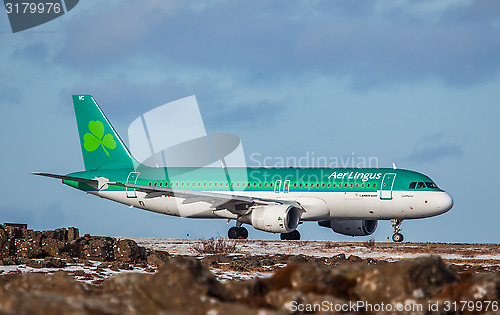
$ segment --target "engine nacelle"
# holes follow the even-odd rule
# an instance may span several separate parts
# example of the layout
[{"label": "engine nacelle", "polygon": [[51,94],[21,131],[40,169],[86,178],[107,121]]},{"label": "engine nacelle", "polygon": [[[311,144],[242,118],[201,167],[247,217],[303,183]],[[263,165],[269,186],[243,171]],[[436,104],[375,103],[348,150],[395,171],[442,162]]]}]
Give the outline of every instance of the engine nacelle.
[{"label": "engine nacelle", "polygon": [[253,227],[259,230],[276,233],[288,233],[294,231],[297,227],[299,223],[301,212],[298,208],[288,205],[270,205],[266,206],[259,206],[252,209],[249,220]]},{"label": "engine nacelle", "polygon": [[352,236],[365,236],[370,235],[374,233],[378,225],[378,220],[342,220],[330,219],[332,220],[320,221],[319,220],[318,225],[325,227],[331,228],[334,232],[345,235]]}]

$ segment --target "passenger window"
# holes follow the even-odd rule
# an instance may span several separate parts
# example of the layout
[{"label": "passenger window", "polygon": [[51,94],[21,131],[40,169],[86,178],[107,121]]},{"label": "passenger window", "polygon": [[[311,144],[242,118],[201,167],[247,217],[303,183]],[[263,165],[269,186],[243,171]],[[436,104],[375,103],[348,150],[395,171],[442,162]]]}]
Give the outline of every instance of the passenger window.
[{"label": "passenger window", "polygon": [[421,189],[426,187],[424,183],[422,182],[418,182],[417,187],[417,189]]},{"label": "passenger window", "polygon": [[409,186],[409,189],[415,189],[417,182],[411,182]]},{"label": "passenger window", "polygon": [[374,183],[373,186],[373,188],[376,188],[376,183]]},{"label": "passenger window", "polygon": [[322,186],[323,189],[325,187],[325,183],[323,183]]},{"label": "passenger window", "polygon": [[[327,186],[329,189],[331,185],[329,182]],[[335,185],[335,184],[334,183],[334,185]]]},{"label": "passenger window", "polygon": [[357,183],[356,186],[357,189],[359,187],[359,183]]},{"label": "passenger window", "polygon": [[296,184],[295,182],[293,187],[296,187],[297,186],[297,182]]}]

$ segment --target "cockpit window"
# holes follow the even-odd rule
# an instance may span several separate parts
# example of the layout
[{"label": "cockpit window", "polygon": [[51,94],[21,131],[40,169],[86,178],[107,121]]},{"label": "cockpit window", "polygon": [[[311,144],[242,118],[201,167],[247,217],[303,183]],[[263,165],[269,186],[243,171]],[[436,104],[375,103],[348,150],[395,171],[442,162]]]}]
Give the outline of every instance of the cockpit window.
[{"label": "cockpit window", "polygon": [[425,182],[425,183],[428,189],[429,188],[438,188],[436,184],[432,182]]},{"label": "cockpit window", "polygon": [[410,182],[409,189],[415,189],[417,182],[412,182],[411,184]]},{"label": "cockpit window", "polygon": [[417,189],[421,189],[426,187],[424,183],[422,182],[418,182],[417,187]]}]

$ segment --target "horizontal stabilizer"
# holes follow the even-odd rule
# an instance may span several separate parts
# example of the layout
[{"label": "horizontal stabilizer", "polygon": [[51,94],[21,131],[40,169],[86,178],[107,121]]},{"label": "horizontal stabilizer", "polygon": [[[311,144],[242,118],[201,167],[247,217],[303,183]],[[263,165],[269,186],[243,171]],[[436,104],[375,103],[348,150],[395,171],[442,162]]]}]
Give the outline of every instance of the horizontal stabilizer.
[{"label": "horizontal stabilizer", "polygon": [[33,172],[30,174],[60,179],[64,181],[65,180],[75,181],[77,182],[86,183],[95,188],[99,190],[106,189],[108,188],[108,184],[109,180],[106,178],[101,177],[92,179],[88,179],[70,176],[60,175],[56,174],[44,173],[37,172]]},{"label": "horizontal stabilizer", "polygon": [[97,180],[80,178],[76,177],[62,175],[46,173],[37,172],[33,172],[30,174],[48,177],[55,178],[63,180],[69,180],[74,181],[87,183],[91,184],[95,184],[98,182]]}]

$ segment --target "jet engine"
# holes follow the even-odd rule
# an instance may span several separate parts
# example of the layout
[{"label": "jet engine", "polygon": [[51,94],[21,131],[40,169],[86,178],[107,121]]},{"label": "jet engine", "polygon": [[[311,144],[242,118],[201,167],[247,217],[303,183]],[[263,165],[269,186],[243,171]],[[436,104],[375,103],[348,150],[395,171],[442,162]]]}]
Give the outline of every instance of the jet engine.
[{"label": "jet engine", "polygon": [[258,206],[253,208],[251,213],[245,217],[241,217],[241,221],[252,225],[256,229],[268,232],[279,233],[288,233],[294,231],[298,226],[301,214],[301,209],[288,205],[267,205],[265,206]]},{"label": "jet engine", "polygon": [[376,229],[378,224],[378,220],[342,220],[330,219],[332,220],[319,221],[318,224],[319,226],[331,228],[334,232],[345,235],[352,236],[365,236],[370,235],[374,233]]}]

